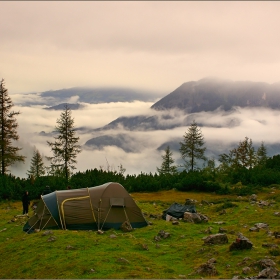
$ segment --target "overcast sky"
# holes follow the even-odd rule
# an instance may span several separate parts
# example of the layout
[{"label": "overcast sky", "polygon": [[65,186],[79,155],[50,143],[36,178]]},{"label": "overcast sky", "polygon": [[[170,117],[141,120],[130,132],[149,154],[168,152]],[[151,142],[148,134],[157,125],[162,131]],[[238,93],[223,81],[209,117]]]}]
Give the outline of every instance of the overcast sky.
[{"label": "overcast sky", "polygon": [[10,93],[35,92],[80,86],[121,86],[159,91],[166,95],[185,82],[211,76],[239,80],[261,81],[270,83],[279,82],[280,64],[280,16],[280,2],[252,1],[220,1],[216,2],[204,1],[160,1],[156,2],[146,1],[87,1],[83,2],[67,1],[0,1],[0,78],[4,78]]}]

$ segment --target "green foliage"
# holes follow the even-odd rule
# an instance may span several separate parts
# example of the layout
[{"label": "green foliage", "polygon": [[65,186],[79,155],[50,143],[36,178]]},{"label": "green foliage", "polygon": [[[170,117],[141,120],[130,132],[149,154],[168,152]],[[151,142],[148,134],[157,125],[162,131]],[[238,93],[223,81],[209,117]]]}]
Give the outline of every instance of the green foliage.
[{"label": "green foliage", "polygon": [[203,147],[205,143],[204,142],[204,138],[200,129],[195,121],[193,121],[193,122],[188,129],[188,130],[183,137],[183,142],[180,142],[180,151],[183,159],[186,170],[190,170],[193,171],[198,168],[197,164],[197,160],[206,160],[205,156],[204,155],[206,148],[207,147]]},{"label": "green foliage", "polygon": [[172,157],[173,154],[172,153],[169,146],[167,146],[167,148],[165,150],[165,155],[162,156],[162,160],[161,168],[157,168],[157,172],[158,171],[160,175],[173,174],[177,173],[177,168],[174,164],[173,166],[174,160]]},{"label": "green foliage", "polygon": [[14,163],[20,161],[24,162],[25,157],[18,154],[21,148],[14,146],[13,142],[18,140],[19,138],[17,131],[18,124],[15,117],[21,113],[19,112],[11,111],[12,107],[14,106],[12,101],[8,94],[8,90],[5,88],[4,79],[2,79],[0,83],[0,160],[1,174],[4,175],[9,171],[8,168],[10,166]]},{"label": "green foliage", "polygon": [[33,156],[31,160],[30,170],[27,171],[27,175],[31,176],[29,177],[33,176],[34,179],[38,178],[44,175],[45,175],[45,168],[44,164],[43,159],[39,151],[35,148],[34,151]]},{"label": "green foliage", "polygon": [[57,119],[57,125],[54,130],[57,132],[57,136],[54,137],[55,141],[53,142],[47,141],[47,144],[50,146],[53,153],[53,157],[47,157],[51,162],[50,174],[56,175],[60,175],[64,176],[67,183],[72,173],[75,168],[77,154],[81,152],[81,147],[77,144],[79,140],[79,137],[75,137],[74,120],[71,115],[71,111],[67,105],[66,105],[64,110],[61,114],[59,119]]}]

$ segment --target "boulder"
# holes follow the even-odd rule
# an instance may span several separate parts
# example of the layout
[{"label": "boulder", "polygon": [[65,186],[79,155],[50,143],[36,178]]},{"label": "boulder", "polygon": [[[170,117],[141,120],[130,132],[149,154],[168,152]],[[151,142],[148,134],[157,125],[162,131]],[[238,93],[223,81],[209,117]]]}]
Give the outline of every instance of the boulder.
[{"label": "boulder", "polygon": [[205,244],[224,244],[228,243],[228,238],[226,234],[218,233],[217,234],[213,234],[208,236],[204,238],[203,239]]},{"label": "boulder", "polygon": [[129,232],[133,231],[133,229],[131,225],[128,221],[126,221],[121,225],[120,229],[124,232]]},{"label": "boulder", "polygon": [[259,273],[256,278],[257,279],[280,279],[280,274],[279,270],[274,267],[270,267],[266,268],[259,272]]},{"label": "boulder", "polygon": [[241,234],[240,233],[237,239],[236,237],[236,240],[230,245],[229,249],[230,251],[237,250],[251,249],[253,246],[252,242],[247,238]]},{"label": "boulder", "polygon": [[215,267],[213,262],[211,261],[207,261],[207,262],[199,266],[196,270],[197,273],[201,275],[214,276],[216,276],[218,273]]}]

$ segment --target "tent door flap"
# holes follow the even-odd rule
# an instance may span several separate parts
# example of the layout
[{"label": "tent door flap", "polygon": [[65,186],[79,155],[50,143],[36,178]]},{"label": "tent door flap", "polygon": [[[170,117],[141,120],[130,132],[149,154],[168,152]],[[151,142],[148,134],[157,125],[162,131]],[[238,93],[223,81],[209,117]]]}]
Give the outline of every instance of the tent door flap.
[{"label": "tent door flap", "polygon": [[110,204],[113,208],[114,206],[117,207],[123,207],[125,206],[124,199],[125,198],[110,198]]}]

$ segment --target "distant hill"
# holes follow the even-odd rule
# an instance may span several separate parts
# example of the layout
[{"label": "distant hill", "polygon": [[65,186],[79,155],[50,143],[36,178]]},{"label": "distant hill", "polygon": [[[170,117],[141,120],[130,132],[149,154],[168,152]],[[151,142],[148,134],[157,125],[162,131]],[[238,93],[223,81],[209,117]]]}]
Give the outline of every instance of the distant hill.
[{"label": "distant hill", "polygon": [[192,113],[204,111],[213,111],[220,108],[226,111],[231,110],[234,106],[245,107],[266,107],[274,109],[280,109],[280,83],[271,84],[259,82],[241,81],[233,81],[209,78],[205,78],[198,81],[191,81],[183,84],[172,92],[155,103],[151,108],[157,110],[165,110],[177,108],[189,113]]},{"label": "distant hill", "polygon": [[45,108],[43,109],[50,110],[64,110],[66,105],[67,105],[69,109],[74,110],[76,110],[84,108],[84,106],[83,105],[78,103],[74,104],[64,103],[63,103],[53,106]]},{"label": "distant hill", "polygon": [[73,88],[42,92],[40,97],[47,98],[54,98],[59,100],[63,100],[75,97],[79,97],[78,101],[80,102],[94,104],[100,103],[123,102],[131,102],[136,100],[149,102],[153,102],[160,97],[160,95],[152,92],[143,91],[124,88],[93,88],[77,87]]}]

